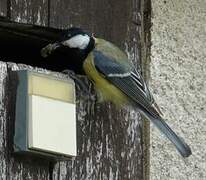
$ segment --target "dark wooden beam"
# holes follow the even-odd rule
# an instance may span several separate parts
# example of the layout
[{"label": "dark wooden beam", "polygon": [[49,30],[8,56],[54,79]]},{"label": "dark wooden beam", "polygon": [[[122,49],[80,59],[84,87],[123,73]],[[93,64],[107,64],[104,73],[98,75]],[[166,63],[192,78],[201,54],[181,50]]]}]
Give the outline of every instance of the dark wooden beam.
[{"label": "dark wooden beam", "polygon": [[43,26],[47,26],[48,20],[48,1],[50,0],[7,0],[10,1],[10,6],[9,8],[11,9],[10,13],[10,17],[9,17],[12,21],[21,22],[39,25]]},{"label": "dark wooden beam", "polygon": [[[75,158],[71,161],[58,163],[55,165],[53,173],[53,179],[62,179],[72,180],[76,179],[80,180],[91,179],[106,179],[110,180],[114,179],[123,180],[143,180],[143,154],[144,156],[142,141],[142,124],[139,112],[128,107],[121,109],[118,108],[109,103],[101,104],[90,101],[88,104],[84,102],[80,106],[81,111],[78,112],[78,122],[83,133],[80,139],[79,147],[78,151],[79,157]],[[53,27],[60,28],[64,28],[72,26],[77,26],[94,33],[97,37],[101,37],[113,42],[127,52],[131,60],[138,68],[140,64],[140,27],[134,24],[133,22],[139,22],[140,14],[140,0],[120,0],[116,1],[106,0],[90,0],[86,1],[78,0],[60,0],[62,1],[51,0],[50,23]],[[82,120],[82,114],[84,118]]]},{"label": "dark wooden beam", "polygon": [[[125,51],[136,66],[140,67],[141,60],[140,55],[140,41],[141,37],[139,24],[140,18],[140,0],[121,0],[117,1],[105,0],[106,1],[96,0],[82,1],[62,0],[58,1],[52,0],[48,1],[38,0],[37,3],[30,0],[26,1],[20,0],[18,5],[15,0],[11,0],[11,7],[15,9],[10,14],[11,19],[25,23],[15,23],[6,19],[0,19],[0,60],[4,61],[0,66],[2,74],[0,74],[0,102],[3,104],[0,109],[3,114],[0,119],[0,134],[0,163],[5,164],[5,169],[0,166],[0,170],[5,177],[10,178],[28,179],[29,175],[32,179],[51,179],[55,180],[62,179],[68,180],[103,179],[119,179],[142,180],[144,175],[143,171],[144,155],[145,153],[143,143],[143,124],[140,116],[137,110],[130,107],[118,108],[109,103],[99,103],[94,99],[84,94],[82,90],[77,91],[77,113],[78,135],[78,156],[68,161],[58,162],[54,164],[39,160],[27,157],[23,158],[16,158],[12,153],[12,132],[14,119],[15,105],[15,79],[11,73],[13,69],[31,68],[31,67],[7,63],[8,61],[46,68],[50,70],[60,71],[71,66],[68,59],[65,55],[58,54],[45,61],[40,55],[41,48],[51,42],[58,40],[62,29],[72,26],[77,26],[94,33],[98,36],[114,42]],[[91,94],[95,95],[93,87],[86,77],[82,78]],[[48,6],[38,14],[39,6],[45,7],[44,1]],[[51,23],[51,27],[42,27]],[[46,70],[34,69],[41,72]],[[39,14],[41,21],[37,21]],[[65,75],[57,73],[56,75],[65,76]],[[49,70],[45,73],[51,73]],[[32,25],[37,24],[42,26]]]},{"label": "dark wooden beam", "polygon": [[[18,157],[13,154],[13,140],[14,130],[16,91],[17,84],[16,77],[12,72],[13,69],[19,70],[17,69],[32,68],[24,65],[17,65],[13,63],[0,62],[0,101],[1,105],[0,110],[1,114],[0,119],[0,179],[41,179],[49,179],[52,172],[50,174],[49,166],[50,162],[46,160],[24,156]],[[26,35],[27,33],[22,32],[21,27],[25,27],[22,29],[32,29],[30,25],[13,23],[7,19],[11,18],[14,20],[22,22],[29,22],[29,19],[31,19],[32,13],[28,14],[27,19],[22,17],[25,12],[26,15],[29,10],[34,13],[37,14],[35,10],[31,10],[31,6],[26,5],[18,0],[19,5],[13,5],[18,1],[11,0],[1,0],[0,5],[0,10],[2,13],[2,7],[4,8],[3,15],[7,17],[0,19],[1,24],[0,33],[0,61],[6,61],[21,62],[29,65],[32,60],[36,64],[35,60],[38,56],[34,53],[38,51],[32,51],[33,47],[39,46],[38,40],[35,41],[34,45],[32,45],[33,40],[29,41]],[[45,17],[47,20],[47,16],[43,16],[42,17],[43,13],[39,13],[41,19],[38,24],[43,26],[47,22],[43,22]],[[44,5],[39,4],[39,7],[44,9],[48,10]],[[36,37],[30,33],[29,37],[33,36],[35,37],[30,39],[35,39]],[[21,60],[22,54],[26,55]],[[3,1],[6,5],[1,6]],[[36,24],[34,19],[32,23]],[[30,2],[28,1],[24,1],[25,3]],[[30,51],[32,53],[29,55]]]},{"label": "dark wooden beam", "polygon": [[7,0],[1,0],[0,3],[0,16],[6,16],[7,14]]},{"label": "dark wooden beam", "polygon": [[[0,60],[5,61],[11,61],[17,63],[23,63],[28,65],[40,67],[48,69],[57,71],[61,71],[65,69],[75,69],[74,65],[68,61],[68,56],[64,54],[58,53],[54,54],[48,58],[42,58],[40,52],[41,48],[52,42],[58,41],[60,37],[63,30],[53,28],[34,25],[30,24],[18,23],[10,21],[2,17],[0,20]],[[61,59],[61,63],[59,63],[59,59]]]}]

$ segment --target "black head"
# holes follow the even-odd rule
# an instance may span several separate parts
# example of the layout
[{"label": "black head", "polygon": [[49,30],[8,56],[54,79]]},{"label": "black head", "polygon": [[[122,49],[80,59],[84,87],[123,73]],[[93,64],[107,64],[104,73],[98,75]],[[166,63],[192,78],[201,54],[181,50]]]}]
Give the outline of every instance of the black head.
[{"label": "black head", "polygon": [[64,37],[63,41],[64,40],[69,39],[77,35],[86,35],[91,36],[89,33],[84,31],[80,28],[76,27],[73,27],[65,30],[63,30],[63,34],[62,32],[63,35],[63,39]]},{"label": "black head", "polygon": [[58,58],[62,56],[61,61],[61,66],[68,67],[68,69],[71,69],[78,73],[82,74],[83,68],[83,63],[86,58],[90,52],[94,49],[95,43],[95,41],[92,35],[84,31],[80,28],[73,27],[71,28],[63,31],[61,35],[61,37],[59,41],[59,47],[55,49],[55,54],[58,54]]},{"label": "black head", "polygon": [[81,51],[86,51],[84,52],[89,53],[94,47],[94,43],[95,45],[94,39],[90,33],[83,31],[81,28],[73,27],[63,31],[63,33],[62,40],[61,40],[63,45],[66,46],[70,48],[79,49]]}]

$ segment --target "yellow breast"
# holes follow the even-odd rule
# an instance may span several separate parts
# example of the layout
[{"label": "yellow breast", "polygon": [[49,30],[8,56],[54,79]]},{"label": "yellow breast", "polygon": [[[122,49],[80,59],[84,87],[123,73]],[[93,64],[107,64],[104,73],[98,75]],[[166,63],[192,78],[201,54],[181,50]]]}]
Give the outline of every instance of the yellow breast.
[{"label": "yellow breast", "polygon": [[128,101],[127,97],[124,93],[109,82],[108,80],[104,79],[104,76],[97,71],[94,65],[93,56],[93,55],[94,54],[90,53],[84,63],[83,67],[86,74],[93,83],[100,96],[101,100],[106,101],[110,101],[117,105],[123,105],[127,103]]}]

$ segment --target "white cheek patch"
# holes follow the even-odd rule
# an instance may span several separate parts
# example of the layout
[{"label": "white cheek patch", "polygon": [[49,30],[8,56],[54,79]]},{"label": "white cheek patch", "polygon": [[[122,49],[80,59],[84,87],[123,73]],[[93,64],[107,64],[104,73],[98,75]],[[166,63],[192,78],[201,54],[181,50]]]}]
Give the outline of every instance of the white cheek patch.
[{"label": "white cheek patch", "polygon": [[91,38],[87,35],[77,35],[75,36],[70,39],[63,42],[62,43],[63,45],[68,46],[71,48],[75,48],[84,49],[88,46],[90,39]]}]

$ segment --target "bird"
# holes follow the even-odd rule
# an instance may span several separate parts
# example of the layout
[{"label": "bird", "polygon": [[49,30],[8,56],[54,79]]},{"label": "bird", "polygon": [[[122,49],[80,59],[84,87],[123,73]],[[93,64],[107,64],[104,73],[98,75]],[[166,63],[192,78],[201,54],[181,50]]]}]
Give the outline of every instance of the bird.
[{"label": "bird", "polygon": [[[177,150],[183,158],[189,157],[192,153],[191,149],[187,143],[173,131],[162,117],[162,114],[151,93],[146,82],[139,71],[135,67],[131,62],[125,52],[113,43],[102,38],[95,37],[94,35],[83,30],[77,27],[73,27],[68,29],[64,30],[59,41],[49,44],[41,49],[41,55],[46,58],[56,51],[63,52],[68,51],[73,59],[71,60],[78,68],[78,72],[81,72],[88,77],[93,84],[100,100],[101,101],[110,101],[119,107],[120,106],[131,105],[136,108],[148,119],[173,143]],[[68,64],[70,61],[68,58]]]}]

